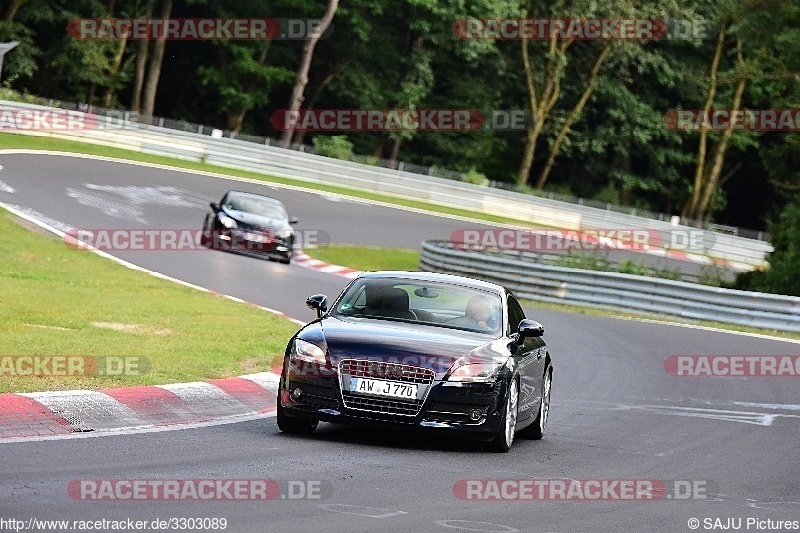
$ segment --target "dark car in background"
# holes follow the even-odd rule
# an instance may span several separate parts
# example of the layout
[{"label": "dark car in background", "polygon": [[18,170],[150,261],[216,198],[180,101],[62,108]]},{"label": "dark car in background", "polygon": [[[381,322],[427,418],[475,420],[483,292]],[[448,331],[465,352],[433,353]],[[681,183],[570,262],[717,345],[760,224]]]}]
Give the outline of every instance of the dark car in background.
[{"label": "dark car in background", "polygon": [[294,335],[286,348],[277,400],[277,424],[284,433],[312,434],[319,421],[377,424],[435,429],[487,441],[491,449],[505,453],[511,446],[516,435],[525,438],[542,439],[548,418],[553,367],[540,323],[526,319],[519,302],[509,291],[496,284],[453,275],[417,272],[375,272],[362,274],[352,281],[329,307],[326,295],[309,296],[307,303],[319,316]]},{"label": "dark car in background", "polygon": [[279,200],[256,194],[229,190],[218,203],[210,202],[211,211],[206,215],[200,239],[202,245],[217,249],[274,259],[287,264],[291,261],[295,239],[295,234],[292,226],[298,222],[297,217],[289,217],[285,207]]}]

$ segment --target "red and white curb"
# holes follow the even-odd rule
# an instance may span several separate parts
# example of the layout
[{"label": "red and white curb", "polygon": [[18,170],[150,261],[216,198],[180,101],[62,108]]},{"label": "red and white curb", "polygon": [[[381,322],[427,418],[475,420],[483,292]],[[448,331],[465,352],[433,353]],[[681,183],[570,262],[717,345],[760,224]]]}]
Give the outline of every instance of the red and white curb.
[{"label": "red and white curb", "polygon": [[293,261],[296,265],[316,271],[332,274],[346,278],[353,279],[358,276],[362,272],[338,265],[333,265],[310,257],[301,250],[296,250],[293,257]]},{"label": "red and white curb", "polygon": [[273,372],[264,372],[242,376],[198,382],[164,385],[115,388],[96,391],[83,390],[28,393],[0,393],[0,443],[17,442],[21,440],[56,438],[139,431],[177,429],[212,423],[237,422],[242,420],[274,416],[279,375]]}]

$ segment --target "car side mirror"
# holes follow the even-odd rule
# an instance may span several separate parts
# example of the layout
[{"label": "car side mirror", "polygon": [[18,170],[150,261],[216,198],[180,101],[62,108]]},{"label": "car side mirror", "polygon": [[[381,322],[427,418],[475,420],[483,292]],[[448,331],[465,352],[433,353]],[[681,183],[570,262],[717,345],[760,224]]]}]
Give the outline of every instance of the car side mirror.
[{"label": "car side mirror", "polygon": [[288,221],[290,225],[294,225],[298,223],[299,221],[299,219],[295,216],[291,216]]},{"label": "car side mirror", "polygon": [[211,209],[217,212],[220,210],[220,207],[218,203],[214,202],[210,202],[209,206],[210,204]]},{"label": "car side mirror", "polygon": [[543,336],[544,332],[544,326],[537,322],[529,319],[525,319],[520,322],[518,330],[519,335],[523,338],[528,337],[539,337]]},{"label": "car side mirror", "polygon": [[316,310],[318,319],[322,314],[326,312],[328,308],[327,296],[323,294],[316,294],[307,298],[306,305],[311,309]]}]

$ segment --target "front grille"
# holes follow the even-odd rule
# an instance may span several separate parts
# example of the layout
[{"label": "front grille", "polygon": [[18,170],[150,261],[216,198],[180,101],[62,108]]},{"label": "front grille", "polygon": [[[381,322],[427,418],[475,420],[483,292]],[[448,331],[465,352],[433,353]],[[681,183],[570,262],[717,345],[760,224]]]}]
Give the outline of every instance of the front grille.
[{"label": "front grille", "polygon": [[332,398],[327,398],[312,396],[303,395],[298,401],[301,403],[317,407],[336,409],[338,408],[338,404],[336,400]]},{"label": "front grille", "polygon": [[[344,359],[339,362],[339,370],[340,376],[360,377],[418,384],[423,387],[429,387],[435,376],[434,370],[404,364],[350,359]],[[366,411],[388,415],[407,416],[416,416],[422,407],[424,400],[419,399],[409,400],[376,397],[352,392],[343,388],[342,392],[343,401],[346,408]],[[345,380],[341,379],[343,387]]]},{"label": "front grille", "polygon": [[345,406],[349,408],[390,415],[411,416],[416,416],[420,409],[423,402],[419,400],[406,401],[372,397],[354,394],[344,390],[342,393]]},{"label": "front grille", "polygon": [[388,363],[384,362],[348,359],[345,359],[339,362],[339,369],[341,374],[346,374],[355,377],[363,377],[377,379],[388,379],[402,382],[428,384],[433,380],[435,374],[433,370],[399,363]]}]

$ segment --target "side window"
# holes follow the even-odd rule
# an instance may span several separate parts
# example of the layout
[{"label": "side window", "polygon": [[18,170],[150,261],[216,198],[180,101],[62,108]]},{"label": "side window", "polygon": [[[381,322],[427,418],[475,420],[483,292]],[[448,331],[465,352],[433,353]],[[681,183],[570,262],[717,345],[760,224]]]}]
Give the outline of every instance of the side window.
[{"label": "side window", "polygon": [[508,334],[511,335],[517,332],[521,321],[525,318],[525,314],[517,300],[509,294],[507,295],[508,309]]}]

